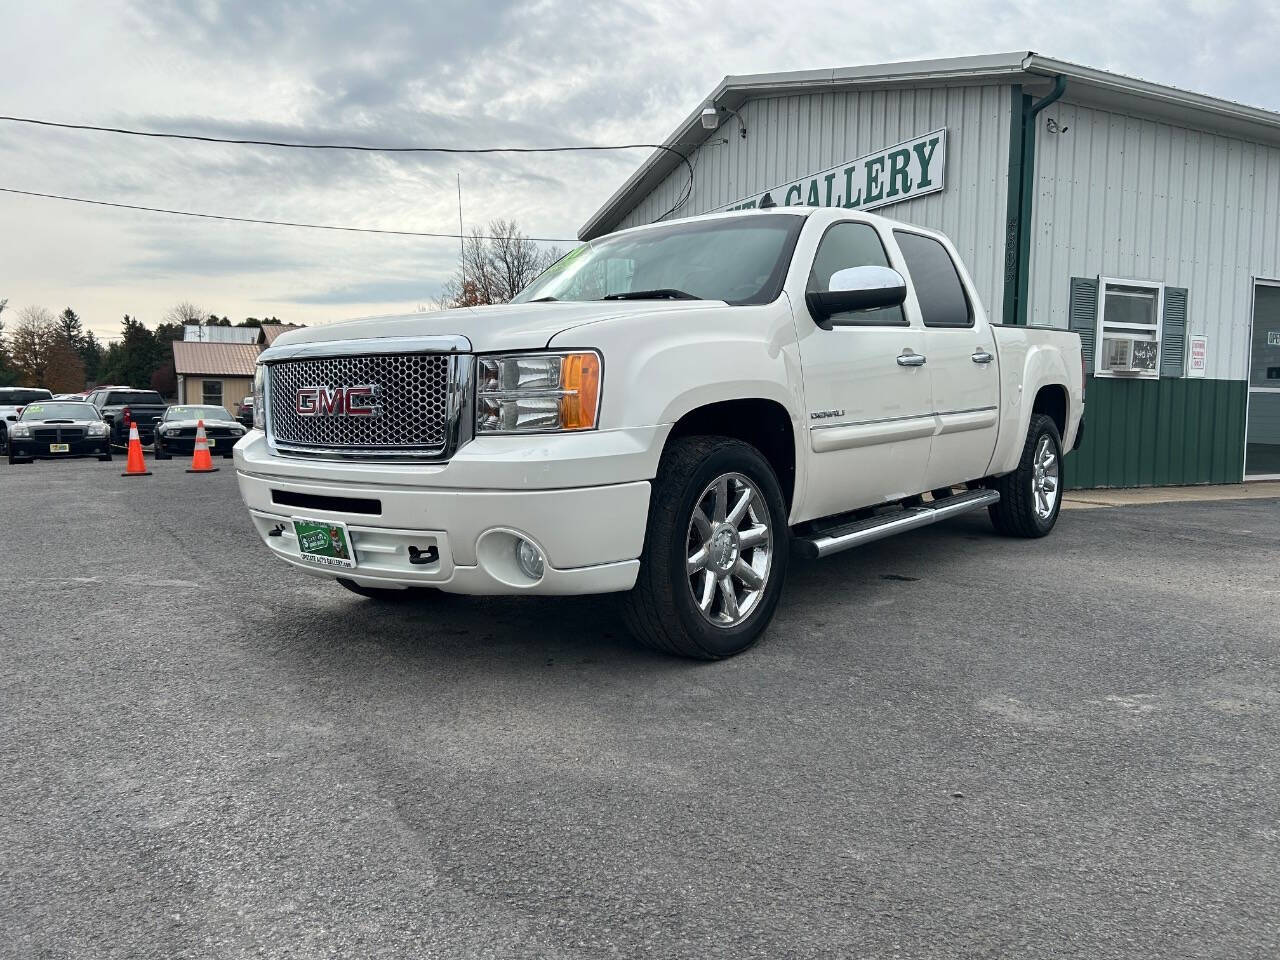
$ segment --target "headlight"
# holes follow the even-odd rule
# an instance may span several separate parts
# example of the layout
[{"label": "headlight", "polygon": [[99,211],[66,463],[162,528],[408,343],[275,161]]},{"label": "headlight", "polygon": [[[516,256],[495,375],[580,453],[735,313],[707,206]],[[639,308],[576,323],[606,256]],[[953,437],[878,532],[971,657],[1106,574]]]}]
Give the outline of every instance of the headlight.
[{"label": "headlight", "polygon": [[265,364],[256,364],[253,385],[253,398],[252,421],[253,429],[265,430]]},{"label": "headlight", "polygon": [[29,436],[30,430],[29,426],[24,424],[17,424],[12,427],[11,432],[12,436],[16,438],[25,438]]},{"label": "headlight", "polygon": [[596,428],[600,395],[601,357],[594,351],[562,354],[530,354],[479,357],[477,365],[476,434],[571,431]]},{"label": "headlight", "polygon": [[97,423],[89,423],[87,430],[87,435],[91,437],[102,437],[108,435],[108,429],[107,424],[103,422]]}]

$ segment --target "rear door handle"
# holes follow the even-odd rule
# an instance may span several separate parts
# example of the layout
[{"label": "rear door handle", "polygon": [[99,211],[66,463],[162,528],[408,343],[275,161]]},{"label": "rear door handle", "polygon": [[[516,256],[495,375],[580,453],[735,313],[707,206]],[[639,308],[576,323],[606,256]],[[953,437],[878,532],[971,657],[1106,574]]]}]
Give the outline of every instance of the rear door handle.
[{"label": "rear door handle", "polygon": [[993,355],[981,347],[971,355],[972,361],[979,364],[985,364],[990,363],[993,359]]},{"label": "rear door handle", "polygon": [[923,366],[926,362],[926,356],[907,351],[897,357],[896,361],[899,366],[908,367]]}]

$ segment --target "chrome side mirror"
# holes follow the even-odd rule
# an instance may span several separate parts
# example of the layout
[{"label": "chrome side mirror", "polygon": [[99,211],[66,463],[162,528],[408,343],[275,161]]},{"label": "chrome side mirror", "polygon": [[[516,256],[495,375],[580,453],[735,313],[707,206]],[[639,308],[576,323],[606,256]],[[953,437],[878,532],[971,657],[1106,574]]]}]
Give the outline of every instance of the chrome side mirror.
[{"label": "chrome side mirror", "polygon": [[906,281],[897,271],[887,267],[868,265],[838,270],[831,276],[827,291],[813,291],[806,294],[806,302],[817,323],[825,329],[842,322],[831,318],[839,314],[900,306],[906,299]]}]

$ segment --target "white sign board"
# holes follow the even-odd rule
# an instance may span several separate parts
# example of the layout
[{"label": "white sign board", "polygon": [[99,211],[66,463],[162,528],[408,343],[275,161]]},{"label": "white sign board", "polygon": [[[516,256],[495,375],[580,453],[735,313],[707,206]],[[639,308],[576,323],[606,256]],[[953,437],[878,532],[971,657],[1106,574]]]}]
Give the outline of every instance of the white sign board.
[{"label": "white sign board", "polygon": [[1204,336],[1190,336],[1188,341],[1187,378],[1205,378],[1207,369],[1207,348],[1208,338]]},{"label": "white sign board", "polygon": [[767,195],[776,206],[804,205],[869,210],[943,190],[946,160],[946,128],[913,139],[771,188],[753,196],[734,201],[717,209],[734,210],[758,207]]},{"label": "white sign board", "polygon": [[1280,346],[1280,330],[1267,330],[1267,346]]}]

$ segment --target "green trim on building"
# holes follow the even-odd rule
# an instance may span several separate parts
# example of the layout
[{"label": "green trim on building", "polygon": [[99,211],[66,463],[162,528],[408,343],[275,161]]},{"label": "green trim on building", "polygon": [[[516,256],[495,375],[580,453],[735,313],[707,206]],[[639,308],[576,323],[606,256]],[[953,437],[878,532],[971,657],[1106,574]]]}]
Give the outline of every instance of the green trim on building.
[{"label": "green trim on building", "polygon": [[1011,89],[1010,126],[1006,210],[1006,226],[1004,283],[1001,322],[1009,324],[1017,323],[1020,236],[1021,232],[1021,210],[1023,147],[1025,125],[1023,117],[1029,98],[1024,96],[1021,84],[1012,84]]},{"label": "green trim on building", "polygon": [[1065,458],[1065,476],[1067,488],[1158,486],[1241,482],[1244,464],[1247,381],[1175,378],[1144,380],[1094,377],[1088,380],[1084,439],[1080,449]]}]

